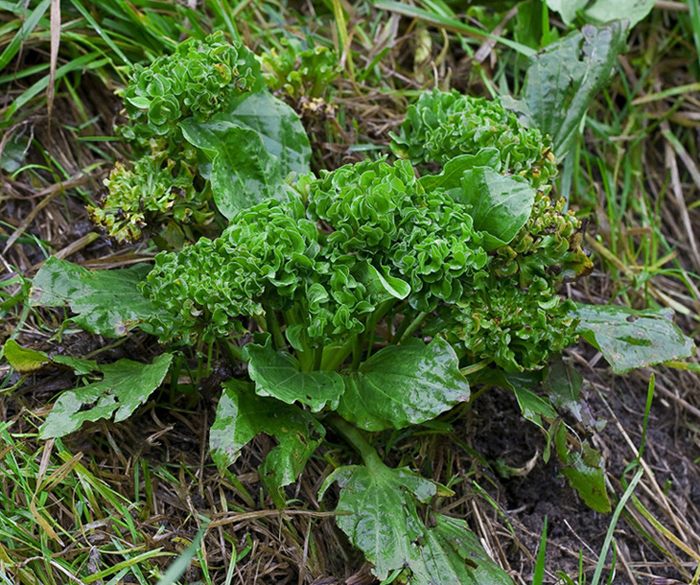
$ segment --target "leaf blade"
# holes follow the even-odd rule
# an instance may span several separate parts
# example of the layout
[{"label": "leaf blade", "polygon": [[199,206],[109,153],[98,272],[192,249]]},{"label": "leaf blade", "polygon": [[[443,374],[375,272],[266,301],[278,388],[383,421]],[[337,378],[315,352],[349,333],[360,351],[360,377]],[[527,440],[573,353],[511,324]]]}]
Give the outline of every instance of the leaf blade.
[{"label": "leaf blade", "polygon": [[143,326],[156,311],[151,302],[141,294],[138,285],[151,269],[147,264],[140,264],[126,269],[92,271],[72,263],[51,256],[44,264],[34,279],[29,302],[30,306],[69,306],[77,315],[70,320],[87,331],[109,337],[120,337],[139,324],[149,332],[149,328]]},{"label": "leaf blade", "polygon": [[172,354],[165,353],[158,356],[150,365],[126,359],[122,359],[113,364],[104,365],[99,368],[104,374],[104,379],[89,385],[65,392],[59,398],[40,429],[41,438],[62,437],[78,429],[84,422],[113,417],[115,422],[123,421],[131,415],[161,384],[167,373],[173,358]]},{"label": "leaf blade", "polygon": [[340,398],[337,411],[344,418],[365,430],[376,431],[388,428],[399,428],[427,421],[457,404],[469,399],[469,384],[459,371],[457,355],[447,341],[437,336],[428,346],[418,339],[401,346],[389,346],[376,353],[362,366],[361,370],[344,377],[345,391]]},{"label": "leaf blade", "polygon": [[684,335],[672,322],[673,311],[649,309],[638,311],[619,306],[598,306],[578,304],[573,314],[580,321],[576,332],[601,351],[615,373],[624,374],[634,369],[659,364],[670,360],[685,359],[694,354],[696,348],[692,339]]}]

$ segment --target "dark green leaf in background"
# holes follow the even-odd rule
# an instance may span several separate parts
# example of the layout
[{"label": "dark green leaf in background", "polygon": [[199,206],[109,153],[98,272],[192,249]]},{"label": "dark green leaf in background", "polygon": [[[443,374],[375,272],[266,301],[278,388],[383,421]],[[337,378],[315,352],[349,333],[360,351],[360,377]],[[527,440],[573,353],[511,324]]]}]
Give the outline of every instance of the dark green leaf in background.
[{"label": "dark green leaf in background", "polygon": [[673,323],[673,311],[669,309],[650,309],[639,311],[620,306],[599,306],[578,304],[574,316],[580,320],[577,331],[583,338],[601,351],[615,373],[623,374],[633,369],[649,366],[672,360],[688,358],[695,353],[696,348],[692,339],[684,335]]},{"label": "dark green leaf in background", "polygon": [[86,421],[93,421],[114,416],[114,422],[120,422],[129,417],[160,385],[168,372],[173,355],[166,353],[157,357],[152,364],[144,364],[126,359],[122,359],[113,364],[100,366],[100,371],[105,375],[102,380],[89,385],[65,392],[60,396],[40,430],[41,438],[61,437],[75,431]]},{"label": "dark green leaf in background", "polygon": [[376,431],[391,428],[400,428],[430,420],[457,404],[468,400],[470,395],[469,384],[459,371],[458,358],[450,344],[438,336],[428,345],[417,339],[400,346],[388,346],[370,357],[361,367],[359,372],[350,373],[345,379],[345,391],[338,406],[338,413],[364,430]]},{"label": "dark green leaf in background", "polygon": [[544,389],[547,393],[551,404],[558,409],[564,409],[587,428],[594,427],[601,430],[604,423],[595,419],[588,404],[580,397],[583,378],[578,370],[570,364],[560,359],[551,364],[544,382]]},{"label": "dark green leaf in background", "polygon": [[29,304],[33,306],[69,306],[77,315],[70,320],[76,325],[90,332],[111,337],[121,337],[137,325],[148,332],[152,332],[145,323],[156,311],[151,302],[141,294],[138,286],[151,269],[151,265],[141,264],[125,269],[92,271],[77,265],[51,256],[44,264],[35,277]]},{"label": "dark green leaf in background", "polygon": [[210,447],[214,461],[221,470],[235,462],[244,446],[260,433],[265,433],[276,438],[279,444],[269,452],[259,470],[260,478],[277,506],[281,508],[285,503],[282,487],[294,482],[304,468],[308,459],[320,443],[325,433],[324,427],[309,413],[296,406],[282,404],[277,400],[255,396],[251,384],[233,380],[226,383],[217,409],[216,419],[210,431]]},{"label": "dark green leaf in background", "polygon": [[584,117],[593,98],[606,87],[617,63],[617,56],[625,49],[626,29],[622,23],[614,22],[600,27],[588,25],[540,51],[532,60],[527,72],[523,91],[520,101],[509,100],[508,106],[525,114],[536,127],[553,138],[553,153],[560,159],[568,152]]}]

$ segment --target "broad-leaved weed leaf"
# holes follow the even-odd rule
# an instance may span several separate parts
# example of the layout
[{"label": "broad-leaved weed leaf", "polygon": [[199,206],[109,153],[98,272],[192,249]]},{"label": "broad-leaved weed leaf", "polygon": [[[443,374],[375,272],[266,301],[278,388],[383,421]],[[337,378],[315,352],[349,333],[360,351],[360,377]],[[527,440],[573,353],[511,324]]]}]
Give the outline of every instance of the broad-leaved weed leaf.
[{"label": "broad-leaved weed leaf", "polygon": [[589,25],[548,46],[535,56],[528,68],[521,103],[514,102],[509,106],[523,111],[540,130],[553,137],[553,150],[557,158],[562,158],[569,150],[591,101],[607,84],[617,63],[617,57],[625,47],[625,28],[619,21],[598,28]]},{"label": "broad-leaved weed leaf", "polygon": [[654,6],[655,0],[596,0],[592,2],[588,0],[547,0],[547,4],[550,9],[560,13],[565,24],[570,25],[576,18],[577,13],[581,12],[585,20],[593,24],[602,24],[617,20],[628,20],[630,28],[634,27],[637,23],[646,17]]},{"label": "broad-leaved weed leaf", "polygon": [[445,163],[444,167],[439,174],[435,175],[426,174],[419,179],[420,183],[427,192],[437,188],[443,188],[449,192],[453,189],[459,188],[465,172],[480,167],[488,167],[496,171],[500,171],[502,166],[498,149],[493,147],[484,147],[476,154],[466,154],[458,156]]},{"label": "broad-leaved weed leaf", "polygon": [[359,371],[348,374],[345,378],[345,391],[338,406],[338,413],[364,430],[377,431],[389,428],[400,428],[430,420],[459,403],[468,400],[470,395],[469,384],[459,371],[458,358],[450,344],[438,336],[428,345],[415,338],[403,345],[386,347],[376,353],[362,365]]},{"label": "broad-leaved weed leaf", "polygon": [[86,421],[93,421],[114,416],[114,422],[120,422],[129,417],[160,385],[168,372],[172,359],[172,354],[166,353],[157,357],[152,364],[144,364],[126,359],[122,359],[112,364],[99,366],[104,378],[97,382],[62,393],[40,430],[41,438],[62,437],[76,430]]},{"label": "broad-leaved weed leaf", "polygon": [[[212,118],[212,122],[218,119],[228,119],[259,134],[268,152],[280,160],[283,177],[292,172],[300,175],[310,172],[309,161],[312,154],[308,137],[298,116],[291,107],[280,100],[267,91],[263,91],[249,96],[232,111],[218,114]],[[240,145],[233,144],[234,148]]]},{"label": "broad-leaved weed leaf", "polygon": [[86,375],[98,369],[97,363],[93,360],[84,359],[61,355],[50,356],[44,352],[22,347],[15,341],[11,339],[4,344],[4,356],[13,368],[22,374],[34,372],[49,364],[60,365],[74,370],[77,375]]},{"label": "broad-leaved weed leaf", "polygon": [[568,480],[571,487],[575,488],[586,504],[594,510],[603,513],[610,512],[611,506],[606,489],[602,456],[585,441],[582,442],[580,451],[570,449],[567,444],[567,427],[558,420],[552,427],[551,431],[559,460],[562,464],[560,468],[562,473]]},{"label": "broad-leaved weed leaf", "polygon": [[587,428],[594,427],[600,430],[604,425],[604,421],[596,421],[589,406],[580,396],[583,378],[578,370],[570,364],[560,359],[551,364],[544,380],[544,389],[547,393],[551,403],[555,408],[564,409]]},{"label": "broad-leaved weed leaf", "polygon": [[624,374],[633,369],[654,365],[667,361],[688,358],[695,353],[696,348],[692,339],[684,335],[673,323],[673,311],[669,309],[650,309],[639,311],[620,306],[598,306],[578,304],[573,314],[580,321],[577,331],[583,338],[601,351],[615,373]]},{"label": "broad-leaved weed leaf", "polygon": [[244,349],[244,357],[249,360],[249,375],[255,383],[255,391],[260,396],[273,397],[287,404],[297,402],[309,406],[313,412],[318,412],[327,406],[334,410],[343,391],[343,381],[340,375],[335,372],[318,371],[302,372],[297,359],[287,352],[277,352],[271,347],[269,338],[265,345],[247,344]]},{"label": "broad-leaved weed leaf", "polygon": [[416,511],[416,500],[426,502],[436,493],[436,485],[406,468],[392,469],[380,463],[369,466],[359,465],[339,468],[327,479],[320,493],[321,498],[326,489],[333,481],[337,481],[341,488],[339,501],[336,509],[338,526],[343,530],[353,544],[363,551],[367,559],[375,565],[374,574],[382,581],[390,572],[407,567],[414,553],[412,543],[424,535],[425,528]]},{"label": "broad-leaved weed leaf", "polygon": [[374,566],[373,573],[382,581],[393,571],[404,570],[409,584],[460,585],[509,585],[513,582],[487,555],[464,521],[434,514],[436,525],[428,529],[417,510],[418,502],[424,503],[437,493],[437,486],[407,468],[395,469],[388,468],[378,460],[368,461],[367,465],[342,467],[329,476],[321,489],[320,498],[333,481],[337,481],[341,489],[336,511],[338,525]]},{"label": "broad-leaved weed leaf", "polygon": [[434,514],[435,526],[426,530],[426,534],[414,548],[414,556],[408,563],[413,574],[409,579],[409,583],[416,585],[427,583],[438,585],[512,585],[513,581],[487,554],[476,535],[471,532],[465,520]]},{"label": "broad-leaved weed leaf", "polygon": [[44,264],[35,277],[29,302],[33,306],[69,306],[71,310],[78,314],[70,319],[76,325],[90,332],[110,337],[121,337],[137,325],[148,332],[152,332],[146,322],[156,311],[151,302],[139,291],[138,285],[152,268],[144,263],[125,269],[91,271],[85,268],[51,256]]},{"label": "broad-leaved weed leaf", "polygon": [[244,446],[260,433],[265,433],[276,438],[279,444],[269,452],[259,470],[260,478],[278,507],[282,508],[286,502],[281,488],[294,482],[304,468],[308,459],[320,443],[325,433],[324,427],[309,413],[296,406],[280,404],[278,400],[256,396],[251,385],[234,379],[223,384],[223,392],[217,408],[216,419],[210,431],[210,446],[213,460],[221,470],[235,462]]}]

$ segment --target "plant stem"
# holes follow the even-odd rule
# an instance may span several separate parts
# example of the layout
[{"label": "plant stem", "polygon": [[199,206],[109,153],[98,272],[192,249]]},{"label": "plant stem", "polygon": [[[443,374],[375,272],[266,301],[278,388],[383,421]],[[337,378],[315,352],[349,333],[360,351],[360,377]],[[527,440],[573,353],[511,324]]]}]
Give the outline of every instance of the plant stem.
[{"label": "plant stem", "polygon": [[334,371],[338,369],[353,350],[354,347],[357,341],[357,335],[353,335],[349,341],[343,346],[338,348],[333,351],[329,351],[327,355],[322,359],[321,369],[329,371]]},{"label": "plant stem", "polygon": [[414,319],[410,324],[403,334],[400,339],[399,344],[403,342],[409,338],[421,325],[429,313],[427,312],[420,312]]},{"label": "plant stem", "polygon": [[282,332],[280,324],[274,311],[267,308],[265,308],[266,314],[266,319],[269,333],[272,333],[275,346],[278,350],[282,350],[287,346],[286,340]]},{"label": "plant stem", "polygon": [[232,341],[228,340],[224,340],[222,344],[224,350],[228,357],[231,364],[233,364],[237,361],[246,361],[243,360],[241,348],[235,345]]},{"label": "plant stem", "polygon": [[355,450],[359,452],[364,462],[367,467],[376,467],[384,465],[375,448],[367,442],[360,430],[343,419],[336,415],[330,415],[323,420],[343,437]]}]

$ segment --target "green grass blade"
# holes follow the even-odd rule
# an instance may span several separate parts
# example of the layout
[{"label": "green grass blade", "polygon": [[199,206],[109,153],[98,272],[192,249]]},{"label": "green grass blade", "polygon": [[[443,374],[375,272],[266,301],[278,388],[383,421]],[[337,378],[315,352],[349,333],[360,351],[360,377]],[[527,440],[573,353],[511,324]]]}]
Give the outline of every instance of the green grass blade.
[{"label": "green grass blade", "polygon": [[0,56],[0,70],[4,69],[17,53],[23,43],[36,26],[39,20],[43,17],[51,3],[51,0],[43,0],[31,14],[30,14],[12,40]]},{"label": "green grass blade", "polygon": [[85,19],[95,31],[104,41],[107,45],[122,61],[124,65],[132,66],[132,62],[128,58],[119,48],[109,36],[105,30],[101,27],[89,12],[84,7],[79,0],[71,0],[72,4]]},{"label": "green grass blade", "polygon": [[691,24],[693,32],[694,43],[698,54],[698,58],[700,62],[700,3],[696,0],[687,0],[688,9],[690,14]]},{"label": "green grass blade", "polygon": [[643,475],[644,469],[640,467],[624,493],[615,509],[613,516],[610,523],[594,574],[591,585],[598,585],[604,568],[608,550],[611,546],[616,526],[620,516],[627,502],[632,495],[636,487]]},{"label": "green grass blade", "polygon": [[202,538],[207,528],[209,521],[207,520],[202,522],[202,526],[189,546],[175,561],[169,568],[157,584],[159,585],[173,585],[182,576],[199,549]]},{"label": "green grass blade", "polygon": [[[96,69],[108,63],[108,59],[104,58],[95,60],[100,54],[96,52],[93,52],[76,59],[68,63],[57,69],[55,79],[57,81],[70,72],[83,69]],[[35,83],[18,97],[7,110],[4,117],[5,121],[10,120],[14,113],[22,107],[38,94],[46,89],[49,83],[49,77],[46,76]]]},{"label": "green grass blade", "polygon": [[542,531],[542,535],[539,548],[533,577],[533,585],[542,585],[543,583],[545,568],[546,547],[547,533],[547,518],[545,515]]},{"label": "green grass blade", "polygon": [[455,32],[471,35],[475,35],[492,39],[514,50],[525,57],[530,57],[536,54],[535,50],[521,44],[502,37],[495,36],[478,28],[467,25],[456,19],[447,18],[441,15],[433,13],[423,9],[391,0],[378,0],[373,4],[376,8],[393,12],[406,16],[419,19],[439,27],[443,27],[451,30]]}]

